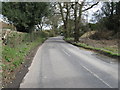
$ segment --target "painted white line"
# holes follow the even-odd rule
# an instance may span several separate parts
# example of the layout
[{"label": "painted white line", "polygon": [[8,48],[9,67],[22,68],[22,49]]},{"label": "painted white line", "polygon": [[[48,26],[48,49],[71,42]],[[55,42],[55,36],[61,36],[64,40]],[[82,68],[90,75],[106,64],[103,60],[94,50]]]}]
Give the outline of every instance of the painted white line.
[{"label": "painted white line", "polygon": [[111,86],[102,79],[96,74],[90,70],[86,67],[82,65],[81,64],[82,67],[92,74],[101,81],[110,88],[112,88],[112,86]]},{"label": "painted white line", "polygon": [[66,55],[70,56],[64,49],[63,51]]}]

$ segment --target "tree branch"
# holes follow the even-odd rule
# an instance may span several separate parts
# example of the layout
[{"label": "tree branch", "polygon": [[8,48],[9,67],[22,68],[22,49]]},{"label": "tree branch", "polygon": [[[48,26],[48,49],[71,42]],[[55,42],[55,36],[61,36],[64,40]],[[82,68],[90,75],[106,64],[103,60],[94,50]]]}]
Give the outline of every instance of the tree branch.
[{"label": "tree branch", "polygon": [[99,2],[96,3],[87,8],[83,10],[82,11],[82,12],[86,11],[90,9],[99,3]]}]

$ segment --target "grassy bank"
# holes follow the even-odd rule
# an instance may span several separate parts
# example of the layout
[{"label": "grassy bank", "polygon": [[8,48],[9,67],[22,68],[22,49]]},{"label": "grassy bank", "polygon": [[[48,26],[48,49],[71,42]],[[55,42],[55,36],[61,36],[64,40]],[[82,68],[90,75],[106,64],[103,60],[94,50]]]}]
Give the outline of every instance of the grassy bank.
[{"label": "grassy bank", "polygon": [[25,57],[29,54],[31,50],[35,48],[37,46],[41,44],[46,40],[46,36],[47,36],[46,34],[42,32],[30,34],[24,33],[12,32],[7,38],[6,42],[5,40],[5,45],[3,45],[2,58],[2,64],[3,74],[2,72],[3,78],[3,82],[4,84],[8,83],[13,79],[15,78],[15,71],[19,69],[22,64],[25,63]]},{"label": "grassy bank", "polygon": [[[87,43],[88,44],[81,42],[83,43],[79,42],[75,43],[73,38],[65,38],[64,40],[74,45],[85,48],[86,49],[88,49],[100,52],[100,53],[113,57],[117,57],[115,58],[120,57],[120,53],[118,53],[118,47],[114,47],[108,46],[108,45],[103,47],[102,45],[97,47],[91,45]],[[93,44],[94,44],[94,43],[93,42]]]}]

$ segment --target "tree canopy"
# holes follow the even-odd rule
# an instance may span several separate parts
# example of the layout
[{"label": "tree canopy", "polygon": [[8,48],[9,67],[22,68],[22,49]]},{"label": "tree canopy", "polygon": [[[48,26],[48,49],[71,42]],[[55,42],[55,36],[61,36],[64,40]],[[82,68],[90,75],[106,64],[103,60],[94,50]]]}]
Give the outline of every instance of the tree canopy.
[{"label": "tree canopy", "polygon": [[49,13],[50,12],[49,9],[50,4],[46,2],[3,2],[2,5],[2,13],[4,16],[5,18],[6,16],[10,23],[12,23],[17,29],[17,31],[31,33],[34,29],[35,25],[39,24],[41,21],[42,17],[47,16]]},{"label": "tree canopy", "polygon": [[99,24],[105,28],[105,29],[113,31],[116,33],[119,31],[120,27],[120,1],[118,2],[104,2],[102,8],[101,7],[101,12],[98,12],[98,14],[96,14],[96,18],[98,18],[98,23],[101,23]]}]

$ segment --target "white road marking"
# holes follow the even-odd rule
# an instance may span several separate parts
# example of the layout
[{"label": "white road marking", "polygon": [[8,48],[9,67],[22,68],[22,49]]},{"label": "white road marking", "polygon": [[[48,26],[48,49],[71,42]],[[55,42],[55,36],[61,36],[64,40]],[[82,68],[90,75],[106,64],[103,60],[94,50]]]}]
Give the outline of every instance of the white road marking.
[{"label": "white road marking", "polygon": [[90,70],[86,67],[82,65],[81,64],[82,67],[92,74],[101,81],[106,85],[111,88],[113,87],[111,86],[102,79],[96,74]]},{"label": "white road marking", "polygon": [[64,49],[63,51],[66,55],[70,56]]}]

